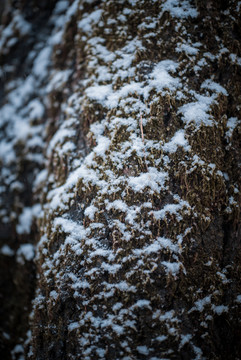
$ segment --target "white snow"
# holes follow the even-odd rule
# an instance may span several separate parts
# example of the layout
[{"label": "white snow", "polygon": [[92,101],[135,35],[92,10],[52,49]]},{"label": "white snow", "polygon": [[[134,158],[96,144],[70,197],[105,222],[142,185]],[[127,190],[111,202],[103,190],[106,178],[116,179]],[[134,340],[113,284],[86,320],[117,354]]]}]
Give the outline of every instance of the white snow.
[{"label": "white snow", "polygon": [[196,9],[191,5],[189,0],[166,0],[162,6],[162,11],[169,11],[172,16],[177,18],[182,19],[189,17],[190,17],[194,18],[198,16],[198,13]]},{"label": "white snow", "polygon": [[189,311],[191,312],[196,310],[200,312],[202,312],[203,311],[205,306],[210,304],[211,302],[211,295],[209,295],[204,298],[196,301],[195,303],[195,307],[194,307]]},{"label": "white snow", "polygon": [[108,138],[104,136],[97,136],[99,137],[95,140],[97,141],[97,145],[94,149],[94,151],[97,156],[101,156],[103,158],[106,152],[109,148],[111,143],[111,140]]},{"label": "white snow", "polygon": [[203,357],[203,353],[201,349],[198,347],[193,345],[192,342],[191,342],[193,349],[196,355],[195,360],[205,360],[207,359]]},{"label": "white snow", "polygon": [[75,131],[73,129],[63,128],[65,127],[60,127],[60,129],[56,131],[50,142],[47,150],[47,154],[50,155],[52,151],[56,148],[57,144],[62,144],[65,140],[74,136],[75,135]]},{"label": "white snow", "polygon": [[29,110],[29,115],[30,119],[34,120],[37,119],[41,119],[44,114],[44,105],[37,99],[35,99],[31,101],[28,106]]},{"label": "white snow", "polygon": [[99,102],[102,102],[107,99],[107,98],[112,92],[112,85],[97,85],[89,87],[88,87],[86,91],[86,95],[91,99],[95,100]]},{"label": "white snow", "polygon": [[34,62],[32,73],[33,71],[33,73],[37,78],[42,80],[43,78],[47,77],[47,72],[50,65],[51,56],[52,50],[51,46],[45,46],[40,52]]},{"label": "white snow", "polygon": [[114,311],[119,311],[117,310],[122,309],[120,308],[124,305],[122,303],[118,302],[112,307],[113,312]]},{"label": "white snow", "polygon": [[15,252],[7,245],[5,243],[5,246],[4,244],[0,250],[0,254],[7,256],[14,256]]},{"label": "white snow", "polygon": [[68,69],[67,70],[57,71],[53,76],[48,85],[46,89],[48,93],[54,90],[57,90],[63,86],[68,80],[72,72],[72,70]]},{"label": "white snow", "polygon": [[176,262],[162,261],[161,264],[165,267],[167,274],[171,274],[171,275],[175,276],[179,273],[181,264],[182,263]]},{"label": "white snow", "polygon": [[177,253],[179,250],[179,248],[177,244],[174,244],[172,240],[167,238],[162,237],[158,237],[152,244],[146,246],[141,249],[135,249],[133,250],[133,254],[137,255],[139,257],[143,254],[149,255],[154,253],[155,254],[159,253],[157,252],[163,249],[168,249],[173,252]]},{"label": "white snow", "polygon": [[17,260],[20,264],[24,264],[25,260],[30,261],[34,259],[35,254],[35,250],[33,245],[29,243],[25,244],[22,244],[17,251]]},{"label": "white snow", "polygon": [[212,125],[212,118],[210,114],[208,113],[210,110],[210,106],[213,102],[213,98],[201,95],[197,95],[198,101],[188,103],[179,108],[179,112],[183,114],[183,121],[188,124],[193,121],[198,127],[201,123],[203,123],[208,126]]},{"label": "white snow", "polygon": [[164,144],[163,149],[165,151],[172,153],[176,152],[178,147],[179,146],[183,147],[185,151],[189,151],[190,149],[190,147],[186,138],[185,137],[185,131],[183,130],[178,130],[174,135],[172,139],[167,143]]},{"label": "white snow", "polygon": [[92,30],[93,24],[97,24],[100,20],[103,10],[99,9],[94,11],[90,14],[87,14],[83,19],[78,22],[78,28],[82,30],[84,32],[88,33],[89,36],[92,32]]},{"label": "white snow", "polygon": [[98,211],[98,208],[93,205],[88,206],[85,210],[84,214],[86,215],[84,216],[88,216],[90,220],[94,220],[95,213]]},{"label": "white snow", "polygon": [[115,274],[121,267],[121,265],[119,264],[111,264],[113,265],[103,262],[102,261],[101,267],[106,271],[111,274]]},{"label": "white snow", "polygon": [[47,169],[44,169],[38,173],[35,179],[34,184],[33,183],[34,188],[36,188],[42,183],[47,181],[48,172]]},{"label": "white snow", "polygon": [[237,296],[235,301],[238,303],[241,303],[241,294]]},{"label": "white snow", "polygon": [[183,44],[178,44],[178,47],[177,45],[176,50],[178,53],[183,51],[184,52],[188,55],[197,55],[199,51],[199,49],[187,43],[181,43]]},{"label": "white snow", "polygon": [[145,355],[147,356],[149,353],[149,348],[148,350],[147,346],[137,346],[137,350],[140,354]]},{"label": "white snow", "polygon": [[179,64],[171,60],[164,60],[160,62],[154,67],[154,68],[151,74],[151,76],[153,80],[150,81],[150,85],[155,88],[158,92],[162,92],[163,88],[167,88],[170,90],[174,90],[180,86],[180,82],[179,78],[175,78],[170,75],[170,72],[175,72]]},{"label": "white snow", "polygon": [[81,225],[69,219],[62,217],[56,217],[54,220],[54,228],[56,228],[60,226],[63,230],[64,232],[69,233],[76,239],[80,240],[83,239],[86,234],[86,230],[85,230],[84,226]]},{"label": "white snow", "polygon": [[56,290],[52,290],[49,295],[51,297],[55,300],[58,298],[58,294]]},{"label": "white snow", "polygon": [[179,213],[179,211],[187,209],[190,209],[190,206],[188,202],[180,199],[179,197],[175,198],[178,200],[178,204],[172,204],[170,203],[164,206],[163,209],[159,210],[156,210],[151,212],[157,220],[163,220],[166,216],[167,214],[176,215],[176,218],[179,222],[182,218],[182,217]]},{"label": "white snow", "polygon": [[137,82],[132,82],[132,83],[124,85],[118,90],[109,94],[106,102],[106,106],[111,109],[116,107],[117,106],[120,99],[121,98],[127,97],[129,95],[135,93],[142,93],[142,84]]},{"label": "white snow", "polygon": [[127,205],[121,200],[116,200],[113,202],[106,202],[107,206],[106,204],[106,209],[108,210],[112,209],[112,208],[120,211],[127,212],[129,210]]},{"label": "white snow", "polygon": [[28,207],[25,207],[23,210],[22,214],[19,217],[19,222],[16,228],[16,229],[19,234],[30,233],[31,229],[33,214],[32,208]]},{"label": "white snow", "polygon": [[181,335],[181,341],[179,347],[180,350],[185,344],[190,343],[190,339],[191,340],[193,336],[191,334],[187,334],[185,335]]},{"label": "white snow", "polygon": [[142,300],[138,300],[133,306],[134,309],[136,307],[141,308],[146,307],[150,309],[151,310],[150,302],[149,300],[141,299]]},{"label": "white snow", "polygon": [[31,30],[31,24],[25,20],[20,12],[20,11],[17,10],[15,13],[14,20],[16,28],[18,29],[21,35],[27,35]]},{"label": "white snow", "polygon": [[25,359],[24,352],[24,348],[22,344],[17,344],[13,349],[12,351],[11,349],[11,356],[13,357],[10,357],[14,360],[18,359],[19,360],[23,360]]},{"label": "white snow", "polygon": [[20,214],[19,218],[19,222],[16,227],[18,234],[30,233],[31,229],[32,222],[34,217],[37,218],[39,215],[41,211],[41,207],[40,204],[36,204],[32,207],[25,207],[23,210],[22,214]]},{"label": "white snow", "polygon": [[12,148],[12,144],[11,142],[7,142],[4,140],[3,139],[0,143],[0,157],[4,164],[9,164],[15,160],[15,153]]},{"label": "white snow", "polygon": [[226,138],[230,139],[232,135],[234,130],[237,126],[239,121],[237,117],[232,117],[228,119],[227,124],[228,131],[226,133]]},{"label": "white snow", "polygon": [[[90,99],[95,100],[101,103],[111,109],[116,107],[120,100],[132,94],[137,94],[142,95],[146,98],[148,97],[150,92],[153,88],[160,92],[167,90],[174,90],[181,86],[180,80],[172,76],[169,74],[177,70],[178,64],[173,61],[169,60],[163,60],[155,66],[150,76],[149,84],[148,85],[142,82],[134,81],[124,85],[119,89],[113,92],[112,85],[94,85],[87,88],[85,92]],[[113,64],[114,67],[118,65],[123,68],[127,67],[131,63],[132,59],[129,54],[123,54],[121,59],[116,60]],[[123,78],[123,72],[120,72],[121,77]],[[128,44],[132,48],[133,44]],[[119,73],[115,76],[119,77]],[[101,51],[104,52],[103,48]]]},{"label": "white snow", "polygon": [[202,88],[209,89],[213,91],[218,93],[222,93],[223,95],[228,96],[227,90],[219,84],[215,82],[210,79],[205,80],[202,84],[201,87]]},{"label": "white snow", "polygon": [[228,312],[228,306],[222,305],[217,306],[213,304],[212,305],[212,310],[218,315],[220,315],[224,312]]},{"label": "white snow", "polygon": [[61,0],[57,2],[55,7],[54,9],[54,13],[58,15],[63,12],[67,10],[69,5],[69,1],[67,0]]},{"label": "white snow", "polygon": [[229,53],[229,57],[232,62],[240,66],[241,66],[241,57],[238,57],[237,54],[232,54],[234,53],[230,54]]},{"label": "white snow", "polygon": [[128,185],[136,192],[139,192],[143,190],[147,187],[154,191],[159,191],[164,188],[165,181],[167,177],[167,173],[163,172],[159,172],[156,168],[150,167],[149,167],[147,173],[142,173],[138,176],[134,177],[129,177]]},{"label": "white snow", "polygon": [[68,329],[68,331],[72,331],[79,328],[80,326],[81,325],[77,322],[71,322],[73,323],[69,324]]},{"label": "white snow", "polygon": [[157,337],[154,339],[160,342],[162,342],[166,340],[167,338],[167,336],[163,335]]}]

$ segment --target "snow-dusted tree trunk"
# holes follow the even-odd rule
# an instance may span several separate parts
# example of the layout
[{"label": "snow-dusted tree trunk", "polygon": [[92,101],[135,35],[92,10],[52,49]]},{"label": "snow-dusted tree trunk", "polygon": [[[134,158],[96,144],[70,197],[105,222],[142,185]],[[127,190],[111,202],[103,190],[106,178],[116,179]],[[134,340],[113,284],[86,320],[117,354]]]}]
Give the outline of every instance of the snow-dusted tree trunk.
[{"label": "snow-dusted tree trunk", "polygon": [[239,359],[241,355],[240,341],[241,335],[240,315],[241,293],[240,175],[240,120],[241,96],[240,1],[122,0],[100,0],[12,1],[0,5],[1,24],[0,31],[0,103],[1,223],[0,227],[1,291],[1,352],[5,359],[137,359]]}]

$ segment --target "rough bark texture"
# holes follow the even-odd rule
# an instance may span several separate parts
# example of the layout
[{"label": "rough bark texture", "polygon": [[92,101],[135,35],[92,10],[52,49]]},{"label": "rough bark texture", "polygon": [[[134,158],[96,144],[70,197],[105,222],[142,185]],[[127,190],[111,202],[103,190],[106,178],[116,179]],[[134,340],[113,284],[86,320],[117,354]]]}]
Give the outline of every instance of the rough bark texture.
[{"label": "rough bark texture", "polygon": [[8,359],[182,359],[241,359],[241,332],[240,315],[241,293],[240,171],[241,47],[240,2],[236,1],[120,0],[12,1],[0,3],[1,26],[0,31],[0,132],[1,193],[0,214],[1,358]]}]

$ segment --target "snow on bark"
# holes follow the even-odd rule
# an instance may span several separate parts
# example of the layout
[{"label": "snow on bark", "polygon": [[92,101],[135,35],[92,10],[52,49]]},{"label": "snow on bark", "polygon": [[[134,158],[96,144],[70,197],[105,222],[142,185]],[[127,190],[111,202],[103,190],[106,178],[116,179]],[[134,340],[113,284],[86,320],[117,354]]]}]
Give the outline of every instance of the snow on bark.
[{"label": "snow on bark", "polygon": [[[21,243],[13,251],[6,241],[1,246],[1,255],[11,259],[15,253],[18,266],[25,266],[34,258],[35,250],[28,237],[35,232],[39,235],[36,249],[37,279],[36,292],[30,319],[32,332],[25,336],[26,358],[33,359],[131,359],[200,359],[216,357],[227,359],[231,352],[236,358],[241,352],[236,340],[241,331],[236,319],[239,309],[241,288],[240,279],[239,208],[240,190],[238,162],[239,155],[240,107],[238,100],[238,82],[240,78],[240,42],[234,39],[229,23],[235,32],[239,22],[236,2],[231,0],[228,7],[210,2],[203,4],[177,0],[155,1],[57,1],[48,19],[46,31],[39,35],[24,61],[29,71],[16,76],[16,69],[3,61],[2,74],[9,73],[0,115],[2,133],[0,145],[1,177],[1,191],[10,193],[14,197],[8,208],[1,206],[1,217],[4,224],[13,223]],[[10,56],[15,40],[31,38],[32,27],[19,12],[14,11],[11,21],[1,28],[1,54]],[[21,340],[12,350],[12,357],[22,356],[23,349]],[[28,188],[21,175],[24,170],[29,178]],[[226,331],[229,335],[229,344],[223,344]],[[29,198],[18,199],[29,190]],[[30,164],[27,170],[20,166],[25,162]],[[216,346],[217,338],[221,339],[218,350]]]}]

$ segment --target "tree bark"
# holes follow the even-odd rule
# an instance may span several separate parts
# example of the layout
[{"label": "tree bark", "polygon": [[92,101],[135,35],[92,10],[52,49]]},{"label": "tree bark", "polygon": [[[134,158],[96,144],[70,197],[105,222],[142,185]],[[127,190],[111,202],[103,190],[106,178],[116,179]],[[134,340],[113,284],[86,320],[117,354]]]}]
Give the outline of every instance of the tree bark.
[{"label": "tree bark", "polygon": [[151,0],[129,1],[99,0],[40,1],[11,0],[0,5],[1,22],[0,35],[0,123],[1,201],[0,205],[1,353],[3,359],[153,359],[239,359],[241,355],[240,338],[241,271],[240,196],[240,123],[241,95],[240,1],[207,1]]}]

